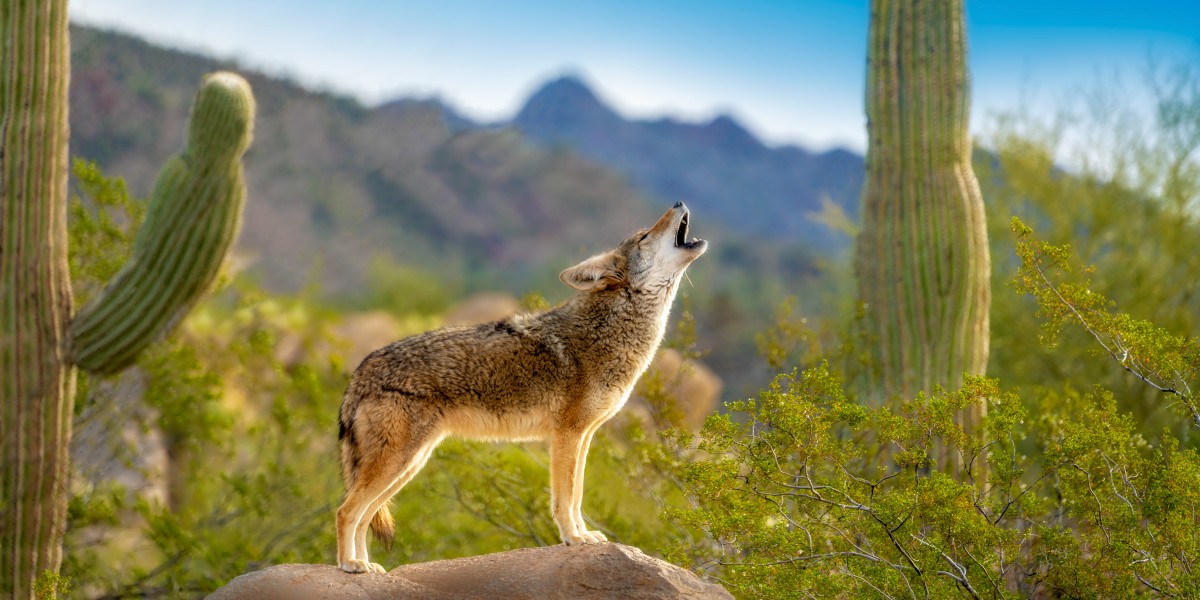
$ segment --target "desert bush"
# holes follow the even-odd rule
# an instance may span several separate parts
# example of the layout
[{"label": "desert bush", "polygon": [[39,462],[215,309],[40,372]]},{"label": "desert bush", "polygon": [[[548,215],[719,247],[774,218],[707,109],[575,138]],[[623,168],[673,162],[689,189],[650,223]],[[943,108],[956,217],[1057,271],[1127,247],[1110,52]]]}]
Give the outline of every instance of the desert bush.
[{"label": "desert bush", "polygon": [[[689,457],[678,463],[680,482],[694,508],[669,511],[670,518],[703,532],[703,542],[675,543],[665,554],[721,581],[739,596],[757,598],[844,597],[1069,597],[1190,596],[1200,593],[1200,583],[1191,567],[1200,550],[1193,533],[1200,525],[1200,455],[1168,431],[1150,440],[1140,433],[1138,419],[1119,407],[1114,394],[1087,381],[1063,381],[1056,390],[1047,384],[1022,398],[992,378],[967,377],[961,390],[938,389],[897,405],[868,408],[848,399],[837,371],[824,362],[780,376],[754,400],[728,404],[729,413],[712,416],[697,436],[679,432],[666,439],[675,454]],[[1200,343],[1115,311],[1112,302],[1072,275],[1089,269],[1071,269],[1070,249],[1035,240],[1030,229],[1014,219],[1020,265],[1011,287],[1036,301],[1046,343],[1053,344],[1064,327],[1086,331],[1103,362],[1157,391],[1179,420],[1198,426],[1193,392],[1200,369]],[[988,414],[980,432],[968,432],[954,422],[956,413],[984,404]],[[943,471],[928,458],[938,445],[956,454],[964,469],[959,475]]]}]

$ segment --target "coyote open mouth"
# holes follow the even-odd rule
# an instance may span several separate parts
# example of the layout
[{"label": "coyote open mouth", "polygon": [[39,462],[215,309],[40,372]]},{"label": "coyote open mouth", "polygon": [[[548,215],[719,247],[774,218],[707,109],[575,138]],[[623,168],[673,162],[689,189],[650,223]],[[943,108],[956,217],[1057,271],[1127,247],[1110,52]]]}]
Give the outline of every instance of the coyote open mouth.
[{"label": "coyote open mouth", "polygon": [[675,237],[675,247],[693,250],[700,241],[693,237],[689,243],[687,240],[687,235],[689,227],[689,217],[690,213],[685,212],[678,227]]}]

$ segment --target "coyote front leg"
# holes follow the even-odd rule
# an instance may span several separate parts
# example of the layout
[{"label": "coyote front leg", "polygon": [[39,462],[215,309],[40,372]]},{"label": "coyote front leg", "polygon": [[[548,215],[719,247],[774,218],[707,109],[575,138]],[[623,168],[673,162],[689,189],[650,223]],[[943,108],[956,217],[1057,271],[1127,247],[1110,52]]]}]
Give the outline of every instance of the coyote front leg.
[{"label": "coyote front leg", "polygon": [[580,472],[579,463],[583,458],[585,431],[573,430],[557,431],[551,436],[550,453],[550,479],[552,515],[559,529],[561,538],[567,545],[578,545],[601,541],[589,535],[575,520],[575,512],[578,510],[573,501],[573,492],[577,485],[576,475]]},{"label": "coyote front leg", "polygon": [[590,445],[594,435],[602,423],[591,426],[582,437],[579,454],[577,458],[571,493],[571,505],[572,517],[582,537],[586,539],[588,543],[599,543],[607,541],[607,537],[600,531],[588,530],[582,514],[583,487],[585,476],[586,461]]}]

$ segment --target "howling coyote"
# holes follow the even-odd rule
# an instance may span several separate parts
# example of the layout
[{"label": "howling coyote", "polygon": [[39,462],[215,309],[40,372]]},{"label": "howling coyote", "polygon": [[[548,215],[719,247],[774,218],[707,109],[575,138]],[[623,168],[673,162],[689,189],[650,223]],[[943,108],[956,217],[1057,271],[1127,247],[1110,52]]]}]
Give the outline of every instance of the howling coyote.
[{"label": "howling coyote", "polygon": [[448,435],[490,440],[548,440],[550,453],[551,510],[562,540],[569,545],[606,542],[603,534],[587,530],[581,512],[585,457],[595,431],[623,407],[640,375],[646,370],[663,336],[670,307],[685,269],[707,249],[707,241],[687,238],[689,213],[679,202],[650,228],[639,231],[608,252],[599,254],[561,272],[560,280],[580,293],[558,306],[540,314],[521,314],[479,326],[445,328],[398,341],[368,355],[353,374],[340,410],[341,465],[348,492],[336,515],[338,565],[346,572],[385,572],[381,566],[368,561],[367,526],[382,540],[390,540],[395,527],[386,503],[420,471],[439,442]]}]

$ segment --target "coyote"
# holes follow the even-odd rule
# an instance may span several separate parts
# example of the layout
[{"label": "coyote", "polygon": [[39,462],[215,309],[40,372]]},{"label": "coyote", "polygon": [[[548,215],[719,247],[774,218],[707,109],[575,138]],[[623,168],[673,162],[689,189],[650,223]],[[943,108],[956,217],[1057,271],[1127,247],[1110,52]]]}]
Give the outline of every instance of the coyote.
[{"label": "coyote", "polygon": [[559,306],[538,314],[521,314],[479,326],[444,328],[397,341],[368,355],[354,372],[340,408],[341,466],[348,493],[336,514],[338,566],[345,572],[385,572],[382,566],[369,562],[366,535],[368,526],[381,541],[390,542],[395,530],[387,502],[420,471],[439,442],[448,435],[489,440],[545,440],[549,441],[551,510],[562,540],[569,545],[600,543],[607,539],[602,533],[587,530],[581,511],[585,458],[595,431],[623,407],[640,375],[646,370],[663,336],[670,307],[685,269],[707,249],[707,241],[687,238],[689,213],[682,201],[666,212],[651,228],[638,231],[609,252],[599,254],[561,272],[560,279],[579,293]]}]

